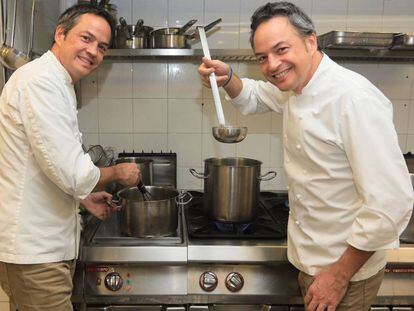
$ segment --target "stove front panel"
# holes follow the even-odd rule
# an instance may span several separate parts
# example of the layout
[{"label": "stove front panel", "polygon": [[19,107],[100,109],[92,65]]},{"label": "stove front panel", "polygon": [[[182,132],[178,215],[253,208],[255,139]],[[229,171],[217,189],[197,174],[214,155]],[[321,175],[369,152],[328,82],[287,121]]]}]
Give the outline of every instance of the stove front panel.
[{"label": "stove front panel", "polygon": [[143,296],[172,295],[187,295],[187,269],[186,265],[174,266],[146,265],[130,265],[124,264],[122,265],[86,265],[85,270],[85,286],[84,290],[85,296],[122,296],[127,297],[137,295]]}]

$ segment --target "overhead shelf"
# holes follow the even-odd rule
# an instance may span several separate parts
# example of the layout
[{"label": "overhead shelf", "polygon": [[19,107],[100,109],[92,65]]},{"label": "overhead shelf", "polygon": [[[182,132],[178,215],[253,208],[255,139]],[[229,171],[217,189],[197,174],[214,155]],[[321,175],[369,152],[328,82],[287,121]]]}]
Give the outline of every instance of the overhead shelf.
[{"label": "overhead shelf", "polygon": [[[359,33],[333,31],[318,37],[319,45],[325,53],[335,60],[352,61],[410,62],[414,61],[414,36],[403,34]],[[199,60],[203,55],[202,49],[109,49],[106,53],[106,59],[160,59]],[[210,49],[212,59],[219,59],[225,61],[257,61],[251,49]]]}]

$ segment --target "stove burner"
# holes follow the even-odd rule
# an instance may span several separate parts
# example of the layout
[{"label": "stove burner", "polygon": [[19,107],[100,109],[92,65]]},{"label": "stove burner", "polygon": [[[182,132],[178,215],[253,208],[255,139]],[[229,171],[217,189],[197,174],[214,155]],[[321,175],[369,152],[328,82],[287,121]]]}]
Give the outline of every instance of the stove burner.
[{"label": "stove burner", "polygon": [[250,223],[239,224],[235,223],[225,223],[212,220],[205,213],[203,207],[203,195],[201,192],[189,191],[193,196],[193,200],[185,209],[185,215],[189,236],[193,238],[219,238],[242,239],[281,239],[286,237],[288,215],[287,194],[264,192],[261,193],[256,218]]},{"label": "stove burner", "polygon": [[242,234],[248,229],[251,224],[252,223],[243,223],[239,224],[233,223],[226,223],[217,221],[213,223],[216,227],[218,231],[225,233],[238,233]]}]

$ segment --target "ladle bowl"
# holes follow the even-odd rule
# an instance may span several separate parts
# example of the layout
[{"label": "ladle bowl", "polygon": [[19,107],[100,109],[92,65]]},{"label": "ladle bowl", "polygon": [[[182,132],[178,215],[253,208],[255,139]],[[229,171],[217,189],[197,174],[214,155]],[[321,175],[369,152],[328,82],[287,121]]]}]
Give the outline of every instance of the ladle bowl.
[{"label": "ladle bowl", "polygon": [[217,127],[213,127],[212,130],[213,135],[216,140],[220,142],[227,143],[236,143],[241,141],[246,138],[247,132],[247,127],[227,126],[219,126]]}]

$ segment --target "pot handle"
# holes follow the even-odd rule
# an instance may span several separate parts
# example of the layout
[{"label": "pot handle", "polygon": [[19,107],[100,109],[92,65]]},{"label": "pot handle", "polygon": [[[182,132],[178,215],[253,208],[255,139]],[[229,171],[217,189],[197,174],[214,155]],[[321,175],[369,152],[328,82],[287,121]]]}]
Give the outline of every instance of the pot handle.
[{"label": "pot handle", "polygon": [[202,179],[207,179],[208,177],[209,176],[205,176],[203,173],[199,173],[194,170],[196,169],[190,168],[189,170],[192,175],[197,178]]},{"label": "pot handle", "polygon": [[[181,192],[175,199],[177,205],[183,206],[189,203],[193,198],[193,197],[190,192],[185,191],[181,191]],[[187,201],[183,201],[186,196],[188,196],[188,200]]]},{"label": "pot handle", "polygon": [[[263,181],[268,181],[275,178],[277,176],[277,172],[275,171],[270,171],[265,174],[259,177],[258,176],[258,180]],[[272,176],[269,177],[265,177],[269,175],[270,175]]]}]

